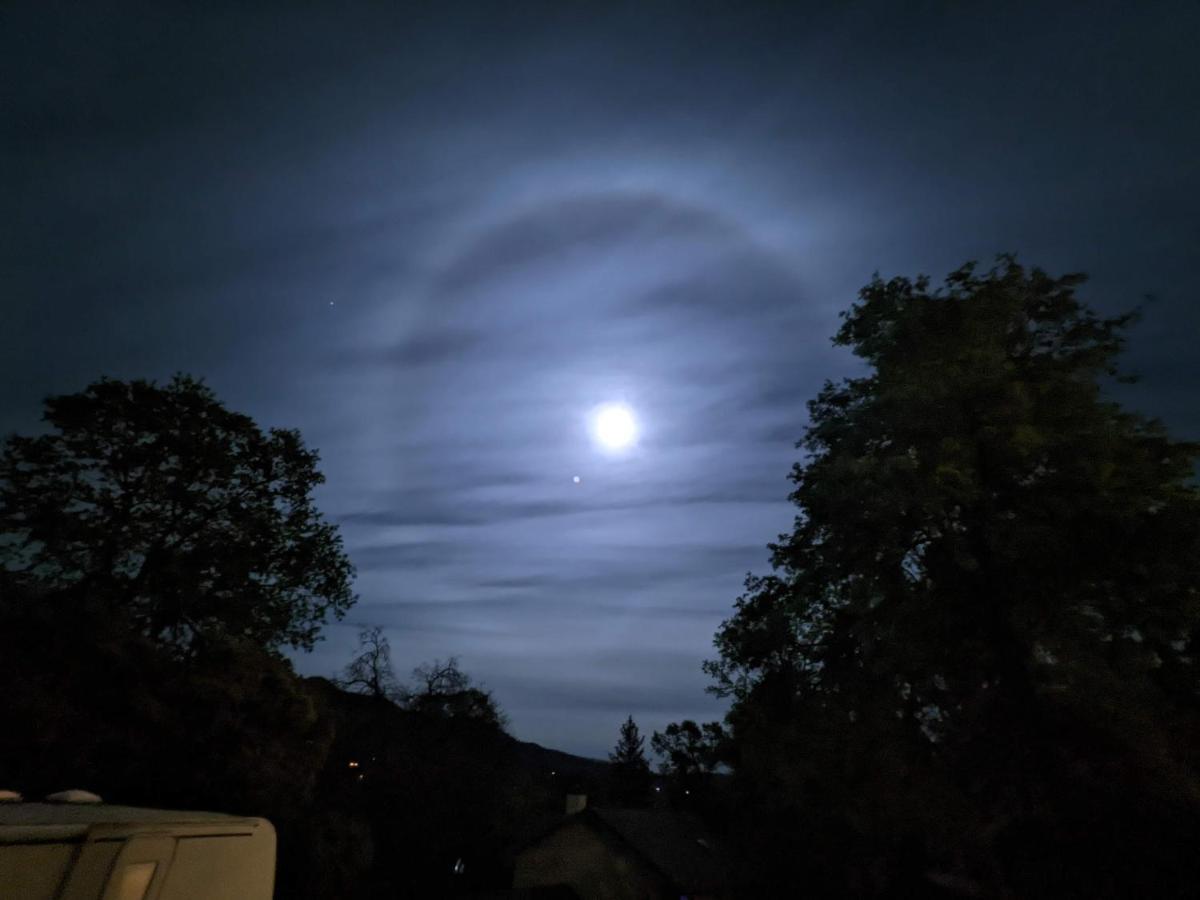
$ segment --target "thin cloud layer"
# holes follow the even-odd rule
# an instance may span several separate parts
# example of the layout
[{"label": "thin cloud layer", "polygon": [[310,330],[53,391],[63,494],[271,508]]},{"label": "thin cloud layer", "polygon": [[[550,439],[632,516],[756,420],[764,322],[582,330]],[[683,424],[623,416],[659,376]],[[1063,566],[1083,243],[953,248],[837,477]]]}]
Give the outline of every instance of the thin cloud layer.
[{"label": "thin cloud layer", "polygon": [[[298,668],[327,675],[346,662],[360,623],[384,625],[401,668],[452,654],[496,692],[521,737],[600,757],[630,712],[648,732],[675,719],[719,717],[699,667],[748,570],[764,569],[767,543],[791,525],[787,478],[810,399],[824,380],[858,372],[857,363],[828,342],[844,309],[871,274],[934,274],[1006,250],[1053,271],[1091,271],[1086,297],[1108,312],[1157,296],[1130,345],[1130,365],[1145,377],[1120,395],[1188,437],[1200,434],[1193,397],[1198,379],[1194,212],[1200,193],[1197,117],[1185,115],[1200,87],[1191,45],[1200,13],[1153,3],[1096,15],[1009,5],[1001,17],[974,7],[913,9],[871,4],[814,9],[698,4],[636,4],[589,11],[557,5],[443,4],[420,15],[404,4],[281,9],[57,8],[33,2],[6,7],[0,57],[0,96],[0,189],[10,201],[0,244],[0,430],[35,430],[44,394],[77,390],[99,375],[163,378],[180,369],[204,376],[225,401],[267,425],[298,427],[322,455],[321,507],[340,527],[359,572],[360,605]],[[640,440],[624,455],[605,454],[589,439],[589,412],[614,400],[636,411]]]}]

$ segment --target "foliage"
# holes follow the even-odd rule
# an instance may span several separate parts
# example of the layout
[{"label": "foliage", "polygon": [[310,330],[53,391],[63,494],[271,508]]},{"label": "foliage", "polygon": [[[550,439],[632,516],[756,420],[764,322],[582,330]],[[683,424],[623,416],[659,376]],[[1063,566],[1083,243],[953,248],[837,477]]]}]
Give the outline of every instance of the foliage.
[{"label": "foliage", "polygon": [[474,684],[469,676],[460,669],[457,658],[452,657],[445,661],[435,660],[417,667],[413,672],[414,686],[404,696],[404,703],[409,709],[431,717],[446,719],[472,721],[501,730],[507,727],[508,720],[490,691]]},{"label": "foliage", "polygon": [[677,723],[670,723],[663,732],[655,732],[651,739],[651,748],[660,759],[659,770],[664,778],[665,798],[672,806],[700,814],[709,820],[715,834],[724,831],[728,812],[723,794],[718,788],[716,773],[721,766],[727,743],[727,735],[719,722],[699,724],[689,719]]},{"label": "foliage", "polygon": [[1116,896],[1130,893],[1187,894],[1196,875],[1187,844],[1200,822],[1197,640],[1200,636],[1200,495],[1192,478],[1200,445],[1172,440],[1160,423],[1123,410],[1104,393],[1132,315],[1101,319],[1075,297],[1081,276],[1055,278],[1005,257],[988,273],[966,265],[933,291],[927,278],[873,280],[846,314],[834,343],[851,348],[869,367],[867,374],[826,385],[812,403],[791,499],[799,510],[793,530],[771,546],[774,574],[752,578],[715,640],[721,658],[707,664],[718,692],[731,698],[732,760],[760,820],[800,842],[833,833],[846,848],[841,872],[819,850],[763,862],[764,879],[783,884],[825,877],[827,892],[893,892],[905,879],[934,877],[998,896]]},{"label": "foliage", "polygon": [[[525,773],[514,756],[515,740],[479,718],[427,716],[369,696],[340,691],[321,679],[300,680],[287,660],[245,642],[207,640],[183,658],[108,614],[102,605],[80,605],[72,598],[29,590],[0,574],[0,691],[9,728],[0,729],[0,771],[29,797],[76,785],[97,791],[110,802],[171,808],[210,809],[269,817],[279,832],[278,895],[291,898],[448,895],[457,882],[506,885],[503,854],[517,832],[542,815],[516,793]],[[469,862],[467,877],[453,876],[451,866],[460,855]],[[557,811],[562,796],[551,797]]]},{"label": "foliage", "polygon": [[283,645],[310,650],[329,615],[339,619],[352,604],[352,568],[334,526],[324,521],[312,501],[312,490],[324,480],[317,468],[318,454],[307,449],[297,431],[272,429],[264,433],[249,417],[227,410],[201,382],[178,375],[163,387],[148,381],[98,380],[80,393],[48,398],[44,418],[52,431],[36,437],[9,437],[0,456],[0,567],[39,588],[101,604],[148,637],[187,654],[201,639],[244,641],[275,650]]},{"label": "foliage", "polygon": [[652,735],[651,748],[661,759],[661,767],[664,773],[680,775],[705,774],[712,772],[719,763],[719,745],[724,733],[719,723],[713,722],[700,725],[690,719],[677,723],[670,723],[662,733],[656,732]]},{"label": "foliage", "polygon": [[339,895],[363,863],[331,839],[326,815],[313,809],[334,735],[329,721],[281,653],[282,646],[310,649],[329,615],[340,618],[352,602],[352,569],[335,530],[316,511],[310,493],[321,481],[316,459],[294,431],[261,431],[249,418],[227,411],[201,383],[180,375],[163,387],[144,381],[98,381],[80,393],[46,400],[47,434],[8,438],[0,455],[0,691],[9,728],[0,729],[0,771],[32,797],[71,785],[84,785],[114,802],[163,807],[212,809],[268,816],[279,830],[279,891],[294,897]]},{"label": "foliage", "polygon": [[[315,461],[293,433],[261,434],[248,419],[225,412],[196,382],[178,378],[167,387],[101,381],[77,397],[50,400],[48,418],[57,432],[40,439],[12,438],[4,452],[5,481],[0,487],[0,685],[6,728],[0,728],[0,768],[7,782],[33,797],[74,785],[95,790],[111,802],[160,807],[211,809],[269,817],[278,830],[277,894],[288,898],[440,896],[509,884],[504,853],[549,810],[528,798],[530,783],[544,786],[543,765],[520,760],[495,700],[450,661],[422,667],[411,691],[395,686],[387,638],[379,627],[364,630],[360,650],[343,675],[350,694],[320,679],[301,680],[279,649],[312,644],[326,612],[339,616],[348,604],[349,568],[335,534],[313,511],[309,491],[319,481]],[[557,790],[543,798],[558,812],[562,800]],[[467,860],[467,874],[454,875],[454,862]],[[235,597],[233,577],[249,579]]]},{"label": "foliage", "polygon": [[725,735],[720,723],[712,722],[699,725],[690,719],[677,723],[670,723],[662,733],[656,732],[652,735],[651,746],[654,753],[660,757],[661,772],[674,777],[689,779],[710,774],[719,766],[721,745]]},{"label": "foliage", "polygon": [[245,642],[214,639],[183,660],[97,607],[85,607],[56,595],[32,595],[8,583],[0,599],[0,691],[6,699],[5,718],[15,727],[0,729],[0,770],[34,796],[78,784],[119,802],[184,808],[212,808],[288,819],[309,800],[332,736],[319,720],[314,705],[287,661]]},{"label": "foliage", "polygon": [[477,720],[433,717],[362,697],[334,696],[328,701],[337,718],[337,740],[324,781],[330,806],[366,823],[376,852],[376,863],[364,881],[380,886],[379,896],[447,896],[455,861],[462,857],[469,871],[461,881],[472,881],[497,864],[503,844],[513,828],[514,811],[509,787],[516,779],[511,740],[497,728]]},{"label": "foliage", "polygon": [[636,806],[644,805],[648,801],[651,782],[650,767],[644,753],[644,738],[640,734],[638,727],[630,714],[620,728],[619,740],[609,755],[610,767],[611,794],[614,800],[625,805]]},{"label": "foliage", "polygon": [[374,698],[396,700],[401,694],[391,662],[390,644],[381,626],[370,626],[359,631],[359,652],[345,668],[341,676],[334,682],[343,690],[365,694]]},{"label": "foliage", "polygon": [[617,743],[609,756],[610,762],[615,766],[627,766],[633,768],[648,768],[648,763],[644,754],[644,745],[645,739],[641,736],[637,725],[630,714],[620,728],[620,735]]}]

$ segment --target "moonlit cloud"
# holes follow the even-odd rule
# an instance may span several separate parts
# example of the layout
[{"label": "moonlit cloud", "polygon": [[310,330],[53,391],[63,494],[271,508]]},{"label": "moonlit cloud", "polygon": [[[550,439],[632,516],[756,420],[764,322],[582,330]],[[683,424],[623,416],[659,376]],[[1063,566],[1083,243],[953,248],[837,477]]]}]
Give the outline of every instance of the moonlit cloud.
[{"label": "moonlit cloud", "polygon": [[[628,712],[649,732],[674,719],[719,717],[700,667],[748,569],[763,570],[767,542],[791,525],[787,478],[810,398],[823,382],[858,370],[828,339],[871,272],[939,275],[966,260],[1011,250],[1049,270],[1090,270],[1088,298],[1109,312],[1158,295],[1130,346],[1130,362],[1146,376],[1123,395],[1185,436],[1200,436],[1195,405],[1197,117],[1185,115],[1200,88],[1190,41],[1200,12],[1151,3],[1106,14],[1009,7],[999,16],[968,6],[833,5],[820,9],[670,3],[583,9],[447,3],[418,16],[405,4],[167,12],[154,3],[126,11],[29,3],[9,5],[0,34],[0,83],[22,87],[0,95],[0,189],[8,200],[0,245],[0,429],[36,429],[43,394],[76,390],[98,375],[166,377],[180,369],[205,376],[226,402],[268,425],[298,426],[323,456],[322,508],[340,525],[359,572],[360,606],[298,668],[327,675],[345,662],[360,621],[385,625],[400,669],[452,653],[496,691],[519,737],[602,756]],[[636,413],[638,440],[619,454],[597,453],[587,418],[597,406],[619,400]]]}]

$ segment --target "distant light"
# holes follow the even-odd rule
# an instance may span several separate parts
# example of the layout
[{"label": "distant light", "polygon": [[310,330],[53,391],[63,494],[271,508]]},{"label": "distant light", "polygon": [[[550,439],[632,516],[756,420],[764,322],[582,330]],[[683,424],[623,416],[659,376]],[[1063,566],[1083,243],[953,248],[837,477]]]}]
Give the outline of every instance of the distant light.
[{"label": "distant light", "polygon": [[637,437],[637,424],[631,408],[623,404],[610,403],[599,407],[593,415],[592,429],[595,439],[605,448],[613,451],[623,449],[633,444]]},{"label": "distant light", "polygon": [[655,790],[656,792],[660,792],[661,790],[661,788],[657,786],[656,785]]},{"label": "distant light", "polygon": [[690,790],[685,790],[685,795],[690,795]]},{"label": "distant light", "polygon": [[581,478],[579,475],[575,475],[572,479],[573,483],[577,484],[581,483]]},{"label": "distant light", "polygon": [[349,768],[358,768],[359,766],[359,762],[355,761],[350,761],[348,764]]}]

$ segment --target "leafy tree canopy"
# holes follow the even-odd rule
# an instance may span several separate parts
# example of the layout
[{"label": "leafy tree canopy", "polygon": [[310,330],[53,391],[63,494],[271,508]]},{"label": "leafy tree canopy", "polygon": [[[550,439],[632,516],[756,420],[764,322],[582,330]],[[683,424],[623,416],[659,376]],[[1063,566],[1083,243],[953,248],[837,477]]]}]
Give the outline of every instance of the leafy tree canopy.
[{"label": "leafy tree canopy", "polygon": [[685,720],[679,723],[670,723],[662,733],[656,732],[651,737],[651,748],[660,759],[662,770],[666,774],[686,779],[709,774],[715,770],[721,760],[719,756],[724,734],[720,724],[716,722],[705,723],[701,725],[691,720]]},{"label": "leafy tree canopy", "polygon": [[436,659],[413,670],[414,686],[404,694],[403,701],[409,709],[430,716],[450,720],[479,722],[502,730],[507,727],[508,720],[490,691],[474,683],[469,675],[461,670],[456,656],[443,661]]},{"label": "leafy tree canopy", "polygon": [[152,639],[186,654],[208,639],[235,638],[277,651],[283,645],[310,650],[329,616],[340,618],[353,603],[351,566],[334,525],[325,522],[313,503],[312,490],[323,481],[316,452],[307,449],[296,430],[261,430],[249,417],[227,410],[203,383],[181,374],[162,387],[154,382],[101,379],[79,393],[48,398],[44,417],[50,432],[36,437],[10,436],[0,455],[0,571],[6,579],[60,600],[101,605]]},{"label": "leafy tree canopy", "polygon": [[[1132,315],[1100,318],[1075,296],[1082,276],[1054,277],[1005,257],[988,273],[965,265],[935,290],[925,278],[873,280],[846,314],[834,342],[851,349],[868,367],[866,374],[826,385],[809,405],[810,422],[800,444],[807,456],[792,469],[795,528],[771,546],[774,574],[750,578],[733,614],[716,635],[719,658],[707,664],[717,692],[732,697],[735,761],[770,798],[832,811],[858,830],[892,816],[879,830],[917,828],[965,859],[981,847],[991,866],[1053,856],[1048,839],[1076,840],[1069,818],[1109,820],[1089,805],[1112,797],[1122,779],[1133,796],[1200,803],[1200,778],[1195,763],[1200,623],[1200,496],[1193,477],[1200,444],[1172,440],[1160,423],[1125,410],[1105,395]],[[1157,837],[1144,852],[1165,852]],[[1039,877],[1059,877],[1048,862]]]}]

